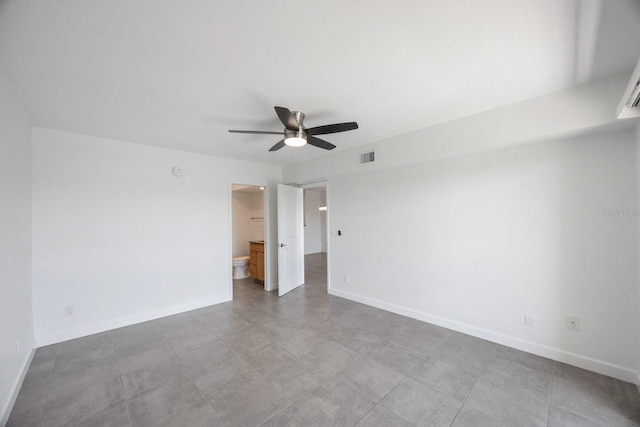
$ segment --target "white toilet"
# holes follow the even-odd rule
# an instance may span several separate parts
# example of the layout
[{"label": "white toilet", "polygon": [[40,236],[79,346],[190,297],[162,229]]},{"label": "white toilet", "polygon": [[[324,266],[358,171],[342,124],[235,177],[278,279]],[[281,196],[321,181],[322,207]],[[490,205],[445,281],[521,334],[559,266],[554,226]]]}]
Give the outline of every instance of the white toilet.
[{"label": "white toilet", "polygon": [[232,263],[233,267],[233,279],[241,279],[245,278],[249,276],[249,264],[250,256],[239,256],[237,257],[233,257]]}]

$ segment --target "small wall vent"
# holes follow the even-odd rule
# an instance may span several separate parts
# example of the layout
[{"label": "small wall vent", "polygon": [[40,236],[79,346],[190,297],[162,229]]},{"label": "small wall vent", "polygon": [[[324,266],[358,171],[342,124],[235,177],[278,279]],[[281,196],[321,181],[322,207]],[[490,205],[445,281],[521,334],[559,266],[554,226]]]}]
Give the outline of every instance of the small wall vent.
[{"label": "small wall vent", "polygon": [[618,119],[640,117],[640,59],[636,66],[623,97],[618,107]]},{"label": "small wall vent", "polygon": [[360,164],[370,163],[375,161],[375,151],[370,151],[372,152],[362,153],[360,156]]}]

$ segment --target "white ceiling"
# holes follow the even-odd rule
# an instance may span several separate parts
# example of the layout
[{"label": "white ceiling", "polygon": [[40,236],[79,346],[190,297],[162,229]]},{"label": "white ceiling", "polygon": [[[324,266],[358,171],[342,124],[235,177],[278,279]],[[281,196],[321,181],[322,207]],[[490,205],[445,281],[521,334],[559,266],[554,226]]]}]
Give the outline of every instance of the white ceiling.
[{"label": "white ceiling", "polygon": [[308,146],[269,153],[268,148],[280,139],[277,135],[229,135],[228,129],[282,130],[272,106],[277,105],[306,113],[306,127],[338,122],[358,121],[360,130],[325,136],[342,150],[569,87],[578,83],[630,70],[640,56],[640,8],[637,1],[628,0],[570,0],[324,1],[278,0],[263,1],[159,0],[0,0],[0,68],[30,111],[35,126],[164,147],[282,165],[324,155],[326,151]]}]

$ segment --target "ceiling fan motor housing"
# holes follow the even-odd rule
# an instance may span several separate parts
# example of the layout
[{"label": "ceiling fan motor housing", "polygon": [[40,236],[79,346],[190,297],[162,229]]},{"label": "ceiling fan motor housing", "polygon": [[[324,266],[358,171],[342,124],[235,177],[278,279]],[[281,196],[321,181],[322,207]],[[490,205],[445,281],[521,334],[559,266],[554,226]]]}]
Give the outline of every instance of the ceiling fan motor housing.
[{"label": "ceiling fan motor housing", "polygon": [[297,138],[295,137],[301,138],[305,138],[305,140],[307,136],[307,132],[304,128],[300,128],[298,131],[286,129],[284,131],[285,140],[287,138]]},{"label": "ceiling fan motor housing", "polygon": [[291,113],[295,118],[299,125],[300,130],[301,129],[305,129],[304,128],[303,122],[305,117],[304,113],[297,111],[291,111]]},{"label": "ceiling fan motor housing", "polygon": [[298,124],[298,130],[293,130],[285,128],[284,131],[284,138],[285,144],[291,146],[295,147],[299,147],[307,143],[307,133],[304,127],[303,123],[305,115],[301,112],[297,111],[291,111],[291,114],[295,119]]}]

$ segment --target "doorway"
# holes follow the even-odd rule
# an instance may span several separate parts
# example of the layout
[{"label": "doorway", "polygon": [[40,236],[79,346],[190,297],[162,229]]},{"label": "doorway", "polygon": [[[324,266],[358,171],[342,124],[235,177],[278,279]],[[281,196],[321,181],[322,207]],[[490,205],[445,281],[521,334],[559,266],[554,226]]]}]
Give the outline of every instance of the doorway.
[{"label": "doorway", "polygon": [[231,184],[231,241],[232,263],[232,294],[235,299],[238,293],[253,292],[257,289],[264,290],[267,276],[265,245],[265,186]]},{"label": "doorway", "polygon": [[328,218],[327,195],[327,187],[326,183],[318,183],[304,186],[304,243],[305,265],[305,281],[306,285],[320,288],[323,292],[327,292],[328,266]]}]

